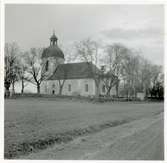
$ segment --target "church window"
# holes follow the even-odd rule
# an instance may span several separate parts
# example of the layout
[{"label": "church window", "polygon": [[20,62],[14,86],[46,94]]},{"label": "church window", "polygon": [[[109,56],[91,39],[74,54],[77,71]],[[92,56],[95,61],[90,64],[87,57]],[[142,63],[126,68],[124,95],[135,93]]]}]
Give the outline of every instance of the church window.
[{"label": "church window", "polygon": [[68,87],[68,91],[71,92],[71,84],[69,84]]},{"label": "church window", "polygon": [[53,88],[55,88],[55,84],[53,82],[52,87]]},{"label": "church window", "polygon": [[45,94],[47,91],[47,85],[45,85]]},{"label": "church window", "polygon": [[102,88],[102,92],[105,93],[105,85],[103,85]]},{"label": "church window", "polygon": [[88,92],[88,84],[85,84],[85,92]]},{"label": "church window", "polygon": [[45,71],[48,71],[49,63],[48,59],[46,62],[45,69]]}]

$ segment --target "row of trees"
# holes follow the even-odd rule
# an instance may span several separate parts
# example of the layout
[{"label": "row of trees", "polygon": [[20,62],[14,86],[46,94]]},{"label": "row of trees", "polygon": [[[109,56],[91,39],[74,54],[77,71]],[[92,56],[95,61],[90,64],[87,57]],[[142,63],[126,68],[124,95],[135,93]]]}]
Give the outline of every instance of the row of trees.
[{"label": "row of trees", "polygon": [[[97,73],[93,74],[97,89],[98,89],[100,79],[102,80],[107,90],[106,93],[107,96],[110,96],[111,89],[115,86],[116,88],[116,96],[122,95],[123,96],[127,95],[127,98],[132,97],[136,97],[137,92],[144,92],[146,97],[148,96],[153,89],[159,85],[159,87],[163,88],[163,79],[162,66],[155,65],[143,57],[141,56],[139,52],[128,48],[121,44],[117,43],[111,45],[107,45],[100,46],[97,42],[87,39],[76,44],[76,48],[77,52],[76,54],[80,60],[88,62],[92,62],[96,65],[100,64],[103,65],[101,71],[101,75],[97,75]],[[123,89],[122,87],[120,92],[119,90],[120,85],[123,85]],[[161,95],[163,94],[161,90]],[[99,61],[99,63],[96,62]]]},{"label": "row of trees", "polygon": [[6,43],[5,46],[5,73],[4,78],[5,76],[4,83],[6,96],[9,96],[9,89],[12,85],[12,93],[15,93],[15,83],[17,82],[21,82],[21,91],[22,95],[24,92],[24,88],[28,85],[26,84],[30,83],[36,86],[38,95],[40,92],[40,86],[43,80],[45,80],[47,76],[45,73],[44,68],[45,64],[44,66],[41,61],[41,56],[43,49],[41,48],[31,48],[30,51],[25,52],[21,52],[17,44],[15,43]]},{"label": "row of trees", "polygon": [[[163,79],[162,66],[155,65],[150,62],[140,55],[140,53],[134,50],[128,48],[121,44],[117,43],[109,45],[102,45],[97,42],[90,39],[86,39],[79,42],[75,43],[73,47],[74,51],[71,53],[72,57],[68,57],[68,62],[70,62],[69,58],[72,58],[72,61],[82,61],[87,62],[95,82],[98,97],[100,93],[99,88],[100,81],[103,81],[106,89],[106,95],[110,97],[110,92],[113,87],[116,87],[116,95],[119,96],[121,95],[129,97],[136,97],[137,92],[145,92],[146,96],[150,94],[153,96],[159,96],[155,92],[155,90],[161,90],[161,95],[162,97]],[[40,93],[40,89],[41,83],[48,77],[44,70],[45,64],[44,66],[41,60],[42,48],[32,48],[27,52],[21,52],[17,44],[15,43],[7,43],[5,46],[5,86],[7,93],[9,90],[10,85],[14,93],[15,82],[21,81],[22,88],[21,93],[24,93],[24,89],[27,84],[31,83],[35,85],[37,89],[37,93]],[[102,66],[100,70],[90,64],[91,62],[98,67]],[[60,83],[60,89],[63,89]],[[122,84],[123,88],[119,89]],[[63,91],[59,91],[60,93]]]}]

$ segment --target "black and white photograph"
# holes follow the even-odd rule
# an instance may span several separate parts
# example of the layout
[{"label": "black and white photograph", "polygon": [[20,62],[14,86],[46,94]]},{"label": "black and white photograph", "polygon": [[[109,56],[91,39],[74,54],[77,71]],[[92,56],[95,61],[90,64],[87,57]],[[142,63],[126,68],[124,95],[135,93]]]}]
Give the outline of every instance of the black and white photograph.
[{"label": "black and white photograph", "polygon": [[4,64],[2,68],[4,73],[3,82],[4,86],[3,100],[4,98],[4,151],[3,155],[5,160],[121,160],[131,160],[138,161],[155,160],[164,161],[165,154],[164,149],[165,145],[164,140],[164,74],[165,47],[164,43],[165,31],[165,4],[159,4],[58,4],[52,3],[44,4],[34,4],[28,3],[4,3],[4,42],[2,43],[4,48]]}]

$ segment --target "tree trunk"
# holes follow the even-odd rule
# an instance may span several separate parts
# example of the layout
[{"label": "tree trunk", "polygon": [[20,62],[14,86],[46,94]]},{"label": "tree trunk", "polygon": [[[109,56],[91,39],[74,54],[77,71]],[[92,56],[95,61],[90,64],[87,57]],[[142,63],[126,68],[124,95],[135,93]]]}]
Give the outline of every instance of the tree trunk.
[{"label": "tree trunk", "polygon": [[59,95],[62,95],[62,91],[63,85],[59,86]]},{"label": "tree trunk", "polygon": [[144,92],[143,90],[145,98],[146,100],[147,98],[147,92],[146,85],[144,85]]},{"label": "tree trunk", "polygon": [[24,92],[24,80],[23,77],[21,81],[22,83],[21,94],[25,93]]},{"label": "tree trunk", "polygon": [[59,81],[59,95],[62,95],[63,85],[64,87],[65,80],[63,80],[62,84],[60,80]]},{"label": "tree trunk", "polygon": [[99,98],[100,92],[99,86],[96,85],[96,98]]},{"label": "tree trunk", "polygon": [[134,98],[137,98],[137,95],[135,85],[134,88]]},{"label": "tree trunk", "polygon": [[100,81],[99,80],[95,80],[96,93],[95,98],[97,98],[98,99],[100,95],[100,87],[99,89]]},{"label": "tree trunk", "polygon": [[111,88],[110,86],[107,90],[106,95],[108,98],[110,95]]},{"label": "tree trunk", "polygon": [[9,97],[10,95],[10,90],[9,92],[10,85],[9,84],[5,84],[5,97]]},{"label": "tree trunk", "polygon": [[129,88],[127,91],[127,99],[129,99]]},{"label": "tree trunk", "polygon": [[119,97],[119,82],[117,82],[116,87],[116,97]]},{"label": "tree trunk", "polygon": [[11,95],[15,94],[15,81],[13,81],[12,84],[12,94]]},{"label": "tree trunk", "polygon": [[40,94],[40,86],[41,85],[37,84],[37,94]]}]

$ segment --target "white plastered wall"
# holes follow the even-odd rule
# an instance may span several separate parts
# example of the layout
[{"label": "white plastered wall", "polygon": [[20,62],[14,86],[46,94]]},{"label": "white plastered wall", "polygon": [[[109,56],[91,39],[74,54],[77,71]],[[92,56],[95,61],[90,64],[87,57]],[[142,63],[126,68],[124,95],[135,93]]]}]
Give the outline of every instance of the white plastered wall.
[{"label": "white plastered wall", "polygon": [[[87,96],[91,96],[95,95],[95,84],[93,79],[73,79],[71,80],[65,80],[64,87],[63,85],[62,95],[76,95]],[[44,81],[41,86],[41,93],[46,94],[53,94],[53,90],[55,95],[59,93],[59,84],[58,80],[51,80],[49,81]],[[88,91],[85,90],[85,85],[88,84]],[[69,85],[71,85],[71,91],[69,91]]]},{"label": "white plastered wall", "polygon": [[[73,95],[90,96],[94,96],[96,92],[96,88],[95,83],[93,79],[73,79],[69,80],[65,80],[64,87],[63,85],[62,95],[69,95],[69,96]],[[59,84],[58,80],[51,80],[49,81],[44,81],[41,86],[41,93],[44,94],[53,94],[53,90],[55,95],[59,93]],[[100,85],[100,93],[101,95],[105,95],[106,93],[106,88],[104,93],[102,90],[103,84],[103,83],[101,80]],[[116,93],[116,90],[114,86],[111,90],[110,94],[113,95],[117,94]],[[88,84],[88,91],[85,90],[85,85]],[[71,91],[69,91],[69,85],[71,85]]]}]

